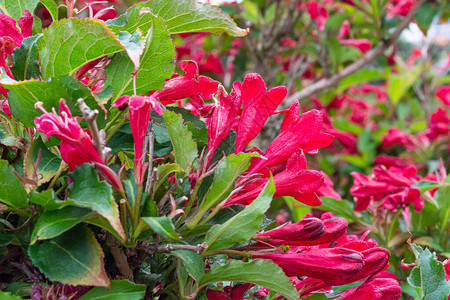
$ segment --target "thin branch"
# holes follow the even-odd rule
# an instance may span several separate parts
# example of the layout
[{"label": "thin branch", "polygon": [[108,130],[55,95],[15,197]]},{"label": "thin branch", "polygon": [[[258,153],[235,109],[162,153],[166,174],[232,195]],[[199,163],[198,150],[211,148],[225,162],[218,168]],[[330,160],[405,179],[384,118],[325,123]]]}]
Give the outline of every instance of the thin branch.
[{"label": "thin branch", "polygon": [[171,186],[164,196],[162,198],[158,204],[158,206],[160,209],[164,206],[165,202],[169,199],[169,195],[174,191],[183,183],[183,179],[179,178],[181,179],[176,180],[175,184]]},{"label": "thin branch", "polygon": [[202,254],[207,248],[208,247],[206,243],[202,243],[197,245],[193,245],[173,244],[158,245],[154,244],[147,244],[141,243],[137,248],[138,250],[142,250],[149,254],[152,254],[156,252],[169,252],[177,250],[186,250],[195,252],[199,254]]},{"label": "thin branch", "polygon": [[359,70],[379,56],[393,44],[394,44],[399,37],[402,31],[410,24],[421,5],[425,3],[428,0],[419,0],[409,13],[403,20],[390,37],[389,39],[381,41],[377,46],[368,52],[362,57],[345,68],[340,72],[333,75],[331,77],[322,79],[310,85],[289,97],[285,100],[283,106],[289,106],[293,101],[309,97],[311,95],[319,91],[324,90],[339,83],[343,79]]}]

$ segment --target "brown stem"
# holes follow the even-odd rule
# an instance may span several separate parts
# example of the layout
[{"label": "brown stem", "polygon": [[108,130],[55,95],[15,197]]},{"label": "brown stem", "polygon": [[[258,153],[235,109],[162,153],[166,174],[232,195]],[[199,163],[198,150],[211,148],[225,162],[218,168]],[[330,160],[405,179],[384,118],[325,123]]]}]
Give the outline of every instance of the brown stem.
[{"label": "brown stem", "polygon": [[304,88],[300,91],[293,94],[284,101],[283,106],[289,106],[293,101],[308,97],[313,94],[319,91],[324,90],[339,83],[343,79],[359,70],[379,56],[393,44],[394,44],[399,37],[402,31],[410,24],[421,5],[425,3],[428,0],[419,0],[409,13],[403,20],[390,37],[389,39],[381,41],[376,47],[367,52],[364,56],[343,69],[341,72],[335,74],[328,78],[324,78]]},{"label": "brown stem", "polygon": [[206,243],[202,243],[197,245],[193,245],[173,244],[158,245],[154,244],[147,244],[141,243],[136,249],[141,250],[147,252],[145,253],[152,254],[156,252],[169,252],[177,250],[186,250],[195,252],[199,254],[202,254],[207,248],[208,247]]}]

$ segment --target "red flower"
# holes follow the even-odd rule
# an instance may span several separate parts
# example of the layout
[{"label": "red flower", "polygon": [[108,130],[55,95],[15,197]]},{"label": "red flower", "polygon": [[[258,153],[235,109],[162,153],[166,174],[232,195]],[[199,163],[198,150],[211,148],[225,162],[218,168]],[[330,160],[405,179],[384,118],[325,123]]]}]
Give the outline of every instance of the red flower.
[{"label": "red flower", "polygon": [[224,287],[222,291],[221,290],[217,290],[207,289],[206,294],[207,299],[210,300],[243,300],[244,298],[245,293],[246,295],[248,289],[254,285],[250,283],[245,283],[247,284],[237,284],[232,287],[233,286],[228,286]]},{"label": "red flower", "polygon": [[233,123],[241,107],[241,94],[239,82],[235,82],[231,94],[227,94],[223,86],[219,86],[217,97],[217,101],[214,106],[214,109],[208,121],[208,159],[211,159],[214,152],[219,145],[226,137],[230,131]]},{"label": "red flower", "polygon": [[344,282],[348,282],[352,278],[356,276],[363,268],[364,264],[364,255],[358,252],[342,248],[313,248],[307,251],[298,253],[285,253],[263,254],[256,253],[251,255],[254,258],[259,258],[271,260],[282,268],[287,276],[307,276],[319,279],[328,285],[340,285]]},{"label": "red flower", "polygon": [[[294,154],[287,162],[285,170],[275,175],[273,178],[275,184],[276,190],[274,197],[291,196],[303,203],[312,206],[320,206],[322,202],[314,192],[323,184],[323,175],[318,171],[306,170],[306,160],[305,155],[299,152]],[[236,204],[250,204],[259,194],[268,180],[266,179],[248,186],[244,190],[244,191],[233,198],[226,203],[225,207]]]},{"label": "red flower", "polygon": [[388,11],[387,15],[389,16],[387,17],[403,16],[403,17],[407,16],[416,3],[418,1],[416,0],[391,0],[391,4],[387,6]]},{"label": "red flower", "polygon": [[93,143],[92,139],[88,130],[83,130],[74,116],[73,118],[71,113],[63,98],[59,103],[60,116],[56,113],[55,109],[50,113],[43,109],[42,102],[38,102],[34,105],[45,113],[42,116],[35,119],[36,129],[45,134],[47,137],[54,136],[61,140],[60,149],[61,155],[63,159],[69,166],[69,172],[74,170],[75,166],[79,166],[85,163],[92,163],[101,171],[101,175],[112,185],[118,190],[122,192],[123,188],[120,179],[103,161],[99,155]]},{"label": "red flower", "polygon": [[388,148],[392,148],[395,144],[406,147],[407,149],[411,151],[415,149],[419,143],[417,139],[413,136],[407,133],[402,132],[400,129],[394,127],[390,128],[389,128],[388,132],[383,136],[382,145],[383,147]]},{"label": "red flower", "polygon": [[450,86],[442,86],[440,87],[439,87],[436,93],[436,97],[441,100],[444,105],[449,106],[450,106]]},{"label": "red flower", "polygon": [[345,20],[342,24],[340,28],[339,29],[338,39],[340,40],[348,35],[350,31],[350,22],[347,20]]},{"label": "red flower", "polygon": [[243,108],[239,122],[237,131],[236,150],[236,154],[242,151],[248,144],[252,140],[257,136],[269,116],[273,114],[281,102],[287,95],[287,89],[283,86],[275,87],[266,92],[266,86],[260,75],[255,73],[251,73],[246,76],[242,84],[241,91],[242,100],[243,104]]},{"label": "red flower", "polygon": [[348,45],[354,47],[358,49],[364,54],[371,49],[372,45],[370,41],[367,39],[348,39],[344,40],[340,40],[340,44],[343,45]]},{"label": "red flower", "polygon": [[311,19],[311,20],[315,21],[320,31],[323,31],[325,27],[325,24],[328,18],[328,11],[324,8],[326,7],[319,7],[318,3],[313,1],[308,1],[306,4],[307,11]]},{"label": "red flower", "polygon": [[[18,23],[21,30],[18,29],[16,25],[16,21],[12,18],[5,14],[0,14],[0,68],[3,67],[10,78],[14,78],[8,65],[6,61],[8,54],[11,58],[14,48],[21,46],[23,39],[32,35],[32,31],[33,17],[28,10],[24,10],[24,15],[20,17]],[[7,97],[8,90],[4,88],[0,84],[0,93],[6,97]]]},{"label": "red flower", "polygon": [[426,131],[426,137],[431,140],[435,140],[439,138],[440,136],[444,136],[445,137],[450,131],[450,118],[447,112],[441,108],[439,106],[438,109],[433,113],[432,114],[430,119],[430,123]]},{"label": "red flower", "polygon": [[320,133],[322,127],[323,119],[322,113],[316,110],[312,110],[300,115],[300,107],[297,101],[292,104],[281,125],[281,132],[268,147],[264,155],[264,159],[255,160],[256,164],[249,172],[254,173],[265,167],[270,167],[278,165],[286,161],[295,152],[302,148],[305,153],[316,154],[318,148],[322,148],[331,144],[334,138],[332,135]]},{"label": "red flower", "polygon": [[138,186],[143,185],[143,179],[147,165],[143,163],[146,154],[144,151],[144,141],[147,131],[149,122],[150,114],[153,108],[157,114],[162,115],[162,110],[157,100],[152,96],[142,96],[123,96],[117,99],[112,105],[116,107],[121,107],[127,102],[129,102],[130,125],[134,141],[135,162],[134,171],[135,181]]},{"label": "red flower", "polygon": [[318,196],[323,197],[330,197],[338,200],[342,200],[341,196],[334,190],[333,185],[334,185],[332,180],[330,179],[326,173],[321,171],[321,175],[322,174],[324,178],[324,182],[322,186],[316,192]]},{"label": "red flower", "polygon": [[345,291],[336,299],[339,300],[396,300],[400,298],[402,290],[397,280],[393,278],[379,277],[378,276],[372,280],[365,282],[360,286],[355,287]]},{"label": "red flower", "polygon": [[203,99],[210,99],[217,91],[219,83],[208,77],[199,75],[197,63],[193,61],[180,61],[179,68],[184,71],[184,75],[176,75],[166,82],[162,91],[157,91],[152,94],[151,95],[159,100],[164,104],[169,104],[185,98],[190,98],[190,102],[197,110],[201,112],[204,105]]},{"label": "red flower", "polygon": [[371,201],[379,201],[384,199],[383,206],[388,209],[392,210],[399,206],[403,208],[412,203],[415,207],[416,211],[420,211],[424,204],[422,198],[420,198],[420,190],[411,186],[416,182],[422,178],[416,175],[417,170],[413,165],[406,168],[376,166],[373,170],[373,174],[367,176],[354,172],[350,173],[354,178],[354,184],[350,191],[352,195],[356,198],[356,202],[355,211],[361,211],[366,210]]}]

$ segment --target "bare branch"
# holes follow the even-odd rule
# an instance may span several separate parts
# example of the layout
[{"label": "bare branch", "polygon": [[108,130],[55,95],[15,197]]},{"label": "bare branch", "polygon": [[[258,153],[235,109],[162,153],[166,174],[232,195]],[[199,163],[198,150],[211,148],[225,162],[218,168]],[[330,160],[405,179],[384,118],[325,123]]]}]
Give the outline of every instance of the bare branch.
[{"label": "bare branch", "polygon": [[322,79],[297,92],[286,99],[283,103],[283,107],[288,106],[294,101],[309,97],[311,95],[319,91],[326,89],[339,83],[343,79],[359,70],[379,56],[393,44],[394,44],[399,37],[402,31],[410,24],[421,5],[425,3],[428,0],[419,0],[409,13],[398,26],[389,39],[381,41],[377,46],[368,52],[362,57],[345,68],[340,72],[333,75],[331,77]]}]

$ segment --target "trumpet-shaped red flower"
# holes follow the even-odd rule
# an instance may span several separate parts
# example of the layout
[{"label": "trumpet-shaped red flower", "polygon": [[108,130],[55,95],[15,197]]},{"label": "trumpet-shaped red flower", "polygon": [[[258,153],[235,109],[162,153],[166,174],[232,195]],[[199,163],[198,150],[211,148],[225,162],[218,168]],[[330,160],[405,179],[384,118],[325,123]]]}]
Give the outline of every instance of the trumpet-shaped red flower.
[{"label": "trumpet-shaped red flower", "polygon": [[[384,277],[387,275],[382,274],[383,277],[377,275],[373,280],[366,281],[360,286],[355,287],[345,291],[336,299],[340,300],[396,300],[400,298],[401,294],[401,288],[398,282],[395,278],[389,277]],[[381,273],[387,273],[386,271]]]},{"label": "trumpet-shaped red flower", "polygon": [[233,123],[241,107],[241,101],[240,85],[238,81],[233,84],[233,91],[228,95],[223,87],[224,86],[219,86],[217,98],[217,102],[215,104],[214,109],[208,121],[208,157],[211,158],[219,144],[224,140],[230,131]]},{"label": "trumpet-shaped red flower", "polygon": [[354,178],[354,184],[350,191],[356,199],[355,211],[361,211],[366,210],[371,201],[379,201],[384,199],[383,206],[388,209],[392,210],[399,206],[403,208],[412,203],[415,207],[416,211],[420,211],[424,204],[422,198],[420,198],[420,190],[411,186],[416,182],[422,178],[416,175],[417,170],[413,165],[406,168],[376,166],[373,171],[373,175],[367,176],[354,172],[350,173]]},{"label": "trumpet-shaped red flower", "polygon": [[245,283],[247,284],[237,284],[233,286],[227,286],[222,289],[224,290],[217,290],[207,289],[206,294],[208,300],[244,300],[244,295],[248,292],[246,291],[254,285],[250,283]]},{"label": "trumpet-shaped red flower", "polygon": [[266,86],[260,75],[255,73],[251,73],[246,76],[242,84],[241,92],[243,107],[240,119],[238,124],[236,144],[236,154],[244,150],[248,143],[256,137],[264,125],[268,117],[272,115],[281,102],[287,95],[287,88],[283,86],[275,87],[266,92]]},{"label": "trumpet-shaped red flower", "polygon": [[364,265],[364,255],[358,252],[342,248],[313,248],[308,251],[297,253],[251,254],[252,258],[259,258],[271,260],[282,268],[287,276],[307,276],[319,279],[328,285],[340,285],[342,281],[347,281],[356,276],[362,269]]},{"label": "trumpet-shaped red flower", "polygon": [[44,113],[41,117],[36,117],[35,122],[37,130],[45,134],[47,138],[54,136],[61,140],[60,149],[61,155],[63,159],[69,166],[69,171],[73,171],[75,166],[79,166],[85,163],[93,163],[101,172],[105,179],[118,190],[122,192],[123,188],[120,179],[103,161],[98,153],[88,130],[83,130],[74,116],[73,118],[71,113],[63,98],[59,105],[60,115],[56,113],[55,109],[50,113],[43,109],[42,102],[38,102],[34,105]]},{"label": "trumpet-shaped red flower", "polygon": [[321,197],[330,197],[338,200],[342,200],[341,196],[334,190],[333,186],[333,182],[326,173],[322,172],[321,172],[324,177],[324,182],[322,186],[317,190],[317,195],[319,195]]},{"label": "trumpet-shaped red flower", "polygon": [[264,155],[265,159],[259,159],[259,161],[255,166],[251,168],[250,172],[255,173],[265,167],[270,167],[278,165],[284,162],[301,148],[303,152],[313,154],[317,153],[317,149],[325,147],[331,144],[334,138],[331,134],[320,133],[323,122],[323,117],[322,113],[316,110],[312,110],[300,115],[300,107],[298,101],[292,104],[281,125],[281,132],[268,147]]},{"label": "trumpet-shaped red flower", "polygon": [[[14,78],[9,66],[6,61],[7,56],[11,56],[13,52],[14,48],[21,46],[23,39],[32,35],[32,31],[33,17],[28,10],[24,10],[24,15],[20,17],[18,23],[20,30],[17,27],[16,21],[12,18],[5,14],[0,14],[0,68],[3,67],[10,78]],[[4,88],[0,84],[0,93],[7,97],[8,90]]]},{"label": "trumpet-shaped red flower", "polygon": [[[273,178],[275,184],[276,190],[274,197],[291,196],[303,203],[312,206],[320,206],[322,202],[314,192],[323,184],[323,176],[319,171],[307,170],[306,167],[306,160],[305,155],[299,152],[293,154],[287,162],[285,170],[275,175]],[[258,182],[252,185],[247,186],[245,190],[227,202],[224,206],[228,206],[236,204],[250,204],[259,194],[268,180],[266,179]]]},{"label": "trumpet-shaped red flower", "polygon": [[185,98],[190,98],[190,102],[200,113],[205,104],[203,99],[210,99],[217,91],[219,83],[209,77],[200,75],[196,61],[180,61],[179,68],[184,71],[184,75],[176,75],[166,82],[162,91],[156,91],[151,95],[166,105]]},{"label": "trumpet-shaped red flower", "polygon": [[426,137],[431,140],[435,140],[442,136],[447,136],[450,132],[450,118],[447,112],[441,108],[439,107],[431,116],[430,123],[427,129],[426,133]]},{"label": "trumpet-shaped red flower", "polygon": [[112,105],[116,107],[121,107],[128,102],[130,118],[130,125],[134,141],[135,160],[134,171],[135,181],[138,186],[142,185],[145,172],[147,165],[143,163],[146,153],[144,150],[144,140],[147,132],[150,116],[152,109],[159,115],[163,114],[158,102],[153,96],[145,96],[141,95],[139,96],[123,96],[117,99]]},{"label": "trumpet-shaped red flower", "polygon": [[419,143],[417,139],[413,136],[407,133],[402,132],[400,129],[393,127],[389,128],[388,132],[383,136],[382,145],[386,148],[390,148],[397,144],[398,145],[406,147],[410,151],[415,149]]}]

